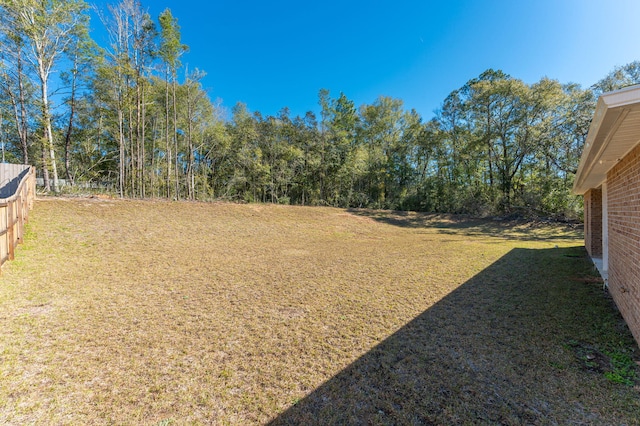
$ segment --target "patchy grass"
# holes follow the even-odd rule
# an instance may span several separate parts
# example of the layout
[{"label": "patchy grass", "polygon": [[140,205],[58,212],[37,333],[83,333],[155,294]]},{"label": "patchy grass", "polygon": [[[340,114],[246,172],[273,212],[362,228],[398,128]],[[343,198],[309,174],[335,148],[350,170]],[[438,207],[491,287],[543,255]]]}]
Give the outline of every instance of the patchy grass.
[{"label": "patchy grass", "polygon": [[568,227],[491,222],[423,214],[262,205],[207,204],[51,198],[36,201],[25,243],[18,249],[15,261],[5,264],[0,282],[0,424],[311,424],[316,423],[425,424],[640,424],[635,344],[589,264],[576,231]]}]

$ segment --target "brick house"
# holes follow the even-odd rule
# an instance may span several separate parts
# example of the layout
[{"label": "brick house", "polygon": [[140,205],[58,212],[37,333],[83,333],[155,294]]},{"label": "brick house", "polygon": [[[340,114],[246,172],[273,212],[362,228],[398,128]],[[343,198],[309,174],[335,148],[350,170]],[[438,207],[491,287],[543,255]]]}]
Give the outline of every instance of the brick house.
[{"label": "brick house", "polygon": [[582,154],[573,189],[574,193],[584,195],[584,222],[585,246],[607,283],[611,294],[637,341],[640,342],[640,84],[604,94],[599,98]]}]

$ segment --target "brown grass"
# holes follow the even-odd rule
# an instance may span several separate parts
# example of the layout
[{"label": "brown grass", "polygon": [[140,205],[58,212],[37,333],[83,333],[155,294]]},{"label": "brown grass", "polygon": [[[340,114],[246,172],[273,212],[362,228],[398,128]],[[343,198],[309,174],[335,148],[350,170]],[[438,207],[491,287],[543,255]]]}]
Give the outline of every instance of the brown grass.
[{"label": "brown grass", "polygon": [[16,260],[5,265],[0,280],[0,424],[251,424],[368,423],[372,424],[487,423],[520,424],[639,424],[638,389],[606,379],[612,351],[631,353],[636,347],[598,283],[574,280],[592,273],[576,231],[566,227],[462,220],[456,217],[325,208],[88,199],[41,199],[36,202],[25,243],[18,250]]}]

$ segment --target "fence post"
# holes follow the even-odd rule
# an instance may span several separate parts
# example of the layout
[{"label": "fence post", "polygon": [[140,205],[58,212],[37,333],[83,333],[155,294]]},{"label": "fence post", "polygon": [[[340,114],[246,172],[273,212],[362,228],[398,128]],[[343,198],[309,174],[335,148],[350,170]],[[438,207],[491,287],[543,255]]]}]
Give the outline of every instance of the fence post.
[{"label": "fence post", "polygon": [[5,203],[4,205],[0,206],[0,250],[0,264],[5,262],[8,258],[8,247],[7,240],[8,238],[6,226],[6,211],[7,207]]},{"label": "fence post", "polygon": [[14,237],[13,214],[13,202],[9,202],[6,209],[7,221],[7,233],[8,255],[8,260],[14,260]]},{"label": "fence post", "polygon": [[17,227],[16,244],[22,243],[23,239],[23,229],[24,225],[23,218],[23,208],[24,190],[21,188],[19,191],[20,195],[16,201],[16,223]]}]

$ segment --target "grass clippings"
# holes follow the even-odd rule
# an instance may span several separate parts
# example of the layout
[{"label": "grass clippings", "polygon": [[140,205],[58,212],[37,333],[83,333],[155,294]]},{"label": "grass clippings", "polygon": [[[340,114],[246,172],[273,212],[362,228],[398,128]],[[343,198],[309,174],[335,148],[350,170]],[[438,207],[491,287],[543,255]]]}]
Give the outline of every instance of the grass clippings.
[{"label": "grass clippings", "polygon": [[0,424],[16,424],[334,424],[640,424],[640,410],[636,374],[637,347],[600,283],[573,278],[595,276],[576,230],[558,225],[537,225],[461,219],[454,216],[306,207],[47,198],[37,200],[24,242],[0,278]]}]

